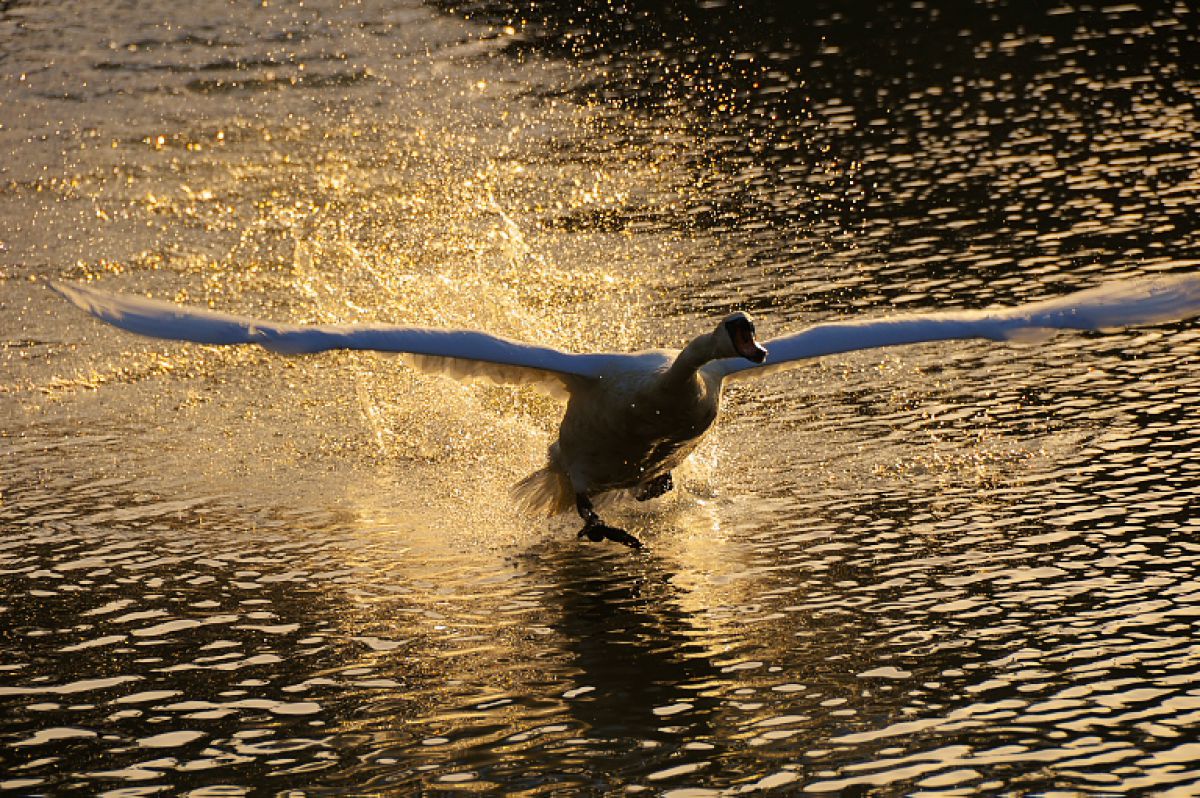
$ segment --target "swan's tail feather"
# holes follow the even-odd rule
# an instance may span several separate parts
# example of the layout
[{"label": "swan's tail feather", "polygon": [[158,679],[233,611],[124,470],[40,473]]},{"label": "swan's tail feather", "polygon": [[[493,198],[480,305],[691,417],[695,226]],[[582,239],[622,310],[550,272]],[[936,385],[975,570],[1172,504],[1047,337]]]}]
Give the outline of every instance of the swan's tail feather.
[{"label": "swan's tail feather", "polygon": [[513,498],[528,512],[549,515],[555,515],[571,509],[574,503],[574,493],[567,475],[552,464],[548,464],[515,484],[512,489]]}]

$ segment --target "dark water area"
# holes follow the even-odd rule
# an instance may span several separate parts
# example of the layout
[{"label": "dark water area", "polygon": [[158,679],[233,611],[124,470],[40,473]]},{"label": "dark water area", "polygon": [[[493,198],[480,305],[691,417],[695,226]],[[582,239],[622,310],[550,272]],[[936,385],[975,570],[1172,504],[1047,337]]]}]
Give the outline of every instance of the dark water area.
[{"label": "dark water area", "polygon": [[[1183,4],[883,3],[482,3],[445,3],[460,14],[518,27],[523,33],[507,50],[592,60],[603,65],[596,76],[570,89],[578,99],[648,112],[656,124],[640,118],[631,140],[641,144],[682,123],[702,144],[688,155],[704,168],[690,202],[664,223],[738,238],[746,266],[786,278],[788,263],[830,249],[850,252],[856,264],[908,251],[900,277],[938,280],[954,276],[966,265],[981,279],[974,304],[992,302],[987,284],[1052,263],[1086,265],[1101,256],[1131,259],[1178,257],[1178,237],[1194,229],[1189,201],[1179,197],[1194,180],[1194,128],[1200,64],[1188,55],[1198,35],[1196,15]],[[997,292],[1002,300],[1020,299],[1020,287]],[[621,219],[610,216],[592,222],[620,227]]]},{"label": "dark water area", "polygon": [[1200,327],[1194,322],[1013,345],[949,342],[826,358],[769,380],[731,386],[721,424],[664,500],[605,509],[649,544],[643,554],[577,542],[574,520],[525,517],[509,500],[508,486],[538,465],[562,409],[535,393],[418,375],[391,358],[351,352],[298,358],[136,339],[91,321],[45,290],[44,279],[63,279],[284,320],[469,326],[580,351],[681,343],[731,308],[751,309],[765,338],[818,320],[1026,301],[1112,280],[1195,270],[1200,206],[1198,15],[1179,4],[607,3],[79,3],[0,2],[0,793],[19,795],[461,794],[1195,794],[1200,788],[1199,520]]}]

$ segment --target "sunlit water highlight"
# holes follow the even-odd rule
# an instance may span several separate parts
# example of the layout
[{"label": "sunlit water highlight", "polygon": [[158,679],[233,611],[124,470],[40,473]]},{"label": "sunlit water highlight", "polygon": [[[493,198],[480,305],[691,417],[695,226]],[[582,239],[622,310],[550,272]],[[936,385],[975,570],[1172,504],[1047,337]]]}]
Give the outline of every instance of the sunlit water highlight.
[{"label": "sunlit water highlight", "polygon": [[601,13],[562,57],[570,13],[551,3],[526,21],[496,5],[441,10],[395,3],[96,7],[0,3],[0,585],[0,788],[13,793],[234,794],[253,791],[366,792],[936,793],[1193,791],[1200,782],[1196,482],[1198,330],[1193,324],[1008,347],[962,342],[839,357],[731,393],[728,414],[674,495],[611,512],[650,544],[644,555],[576,542],[573,522],[522,517],[508,502],[507,486],[539,464],[560,409],[535,393],[416,376],[393,358],[342,353],[303,359],[142,341],[99,326],[54,298],[39,280],[60,277],[282,319],[469,326],[581,350],[676,344],[734,306],[754,310],[766,335],[818,318],[1043,297],[1112,277],[1196,268],[1196,66],[1179,53],[1195,39],[1194,14],[1111,9],[974,16],[927,4],[870,22],[855,5],[758,26],[754,5],[734,30],[720,4],[636,26],[645,43]]}]

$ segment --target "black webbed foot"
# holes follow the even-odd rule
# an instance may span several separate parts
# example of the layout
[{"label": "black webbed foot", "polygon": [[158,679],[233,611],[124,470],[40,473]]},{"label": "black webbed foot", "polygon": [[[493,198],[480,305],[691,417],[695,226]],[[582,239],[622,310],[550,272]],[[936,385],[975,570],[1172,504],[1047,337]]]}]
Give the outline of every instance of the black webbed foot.
[{"label": "black webbed foot", "polygon": [[585,537],[593,542],[601,542],[605,537],[603,530],[603,525],[585,525],[577,534],[577,539],[584,539]]},{"label": "black webbed foot", "polygon": [[661,496],[673,489],[673,481],[671,473],[668,472],[640,485],[634,495],[635,499],[639,501],[647,501]]},{"label": "black webbed foot", "polygon": [[641,549],[643,545],[640,540],[630,533],[622,529],[601,523],[585,525],[576,536],[581,539],[585,537],[594,542],[600,542],[604,540],[610,540],[634,549]]},{"label": "black webbed foot", "polygon": [[642,549],[642,543],[634,536],[624,530],[604,524],[595,511],[590,499],[584,493],[576,494],[576,503],[578,512],[586,523],[576,536],[580,539],[585,537],[594,542],[600,542],[604,540],[611,540],[622,544],[634,549]]}]

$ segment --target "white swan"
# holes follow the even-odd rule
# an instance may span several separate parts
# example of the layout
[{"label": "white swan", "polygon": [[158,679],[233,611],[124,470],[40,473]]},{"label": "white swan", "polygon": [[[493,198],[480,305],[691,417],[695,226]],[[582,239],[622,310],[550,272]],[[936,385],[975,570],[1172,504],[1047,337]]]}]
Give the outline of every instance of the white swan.
[{"label": "white swan", "polygon": [[1100,330],[1180,320],[1200,314],[1200,274],[1114,283],[1053,299],[1000,308],[893,316],[873,320],[821,323],[759,345],[750,316],[737,312],[723,319],[712,332],[696,337],[681,351],[665,349],[625,354],[575,354],[477,332],[427,329],[384,325],[291,325],[274,323],[113,293],[82,285],[51,283],[52,288],[80,308],[113,325],[141,335],[210,344],[257,344],[276,352],[295,354],[340,349],[374,350],[407,354],[416,367],[460,378],[533,385],[568,400],[565,414],[545,467],[521,481],[513,492],[529,506],[557,513],[574,506],[585,523],[579,535],[596,541],[609,539],[640,548],[638,540],[625,531],[603,524],[590,499],[609,490],[632,489],[639,501],[656,497],[672,488],[671,472],[687,457],[717,417],[724,380],[773,373],[808,358],[854,350],[948,339],[981,338],[1004,341],[1057,329]]}]

